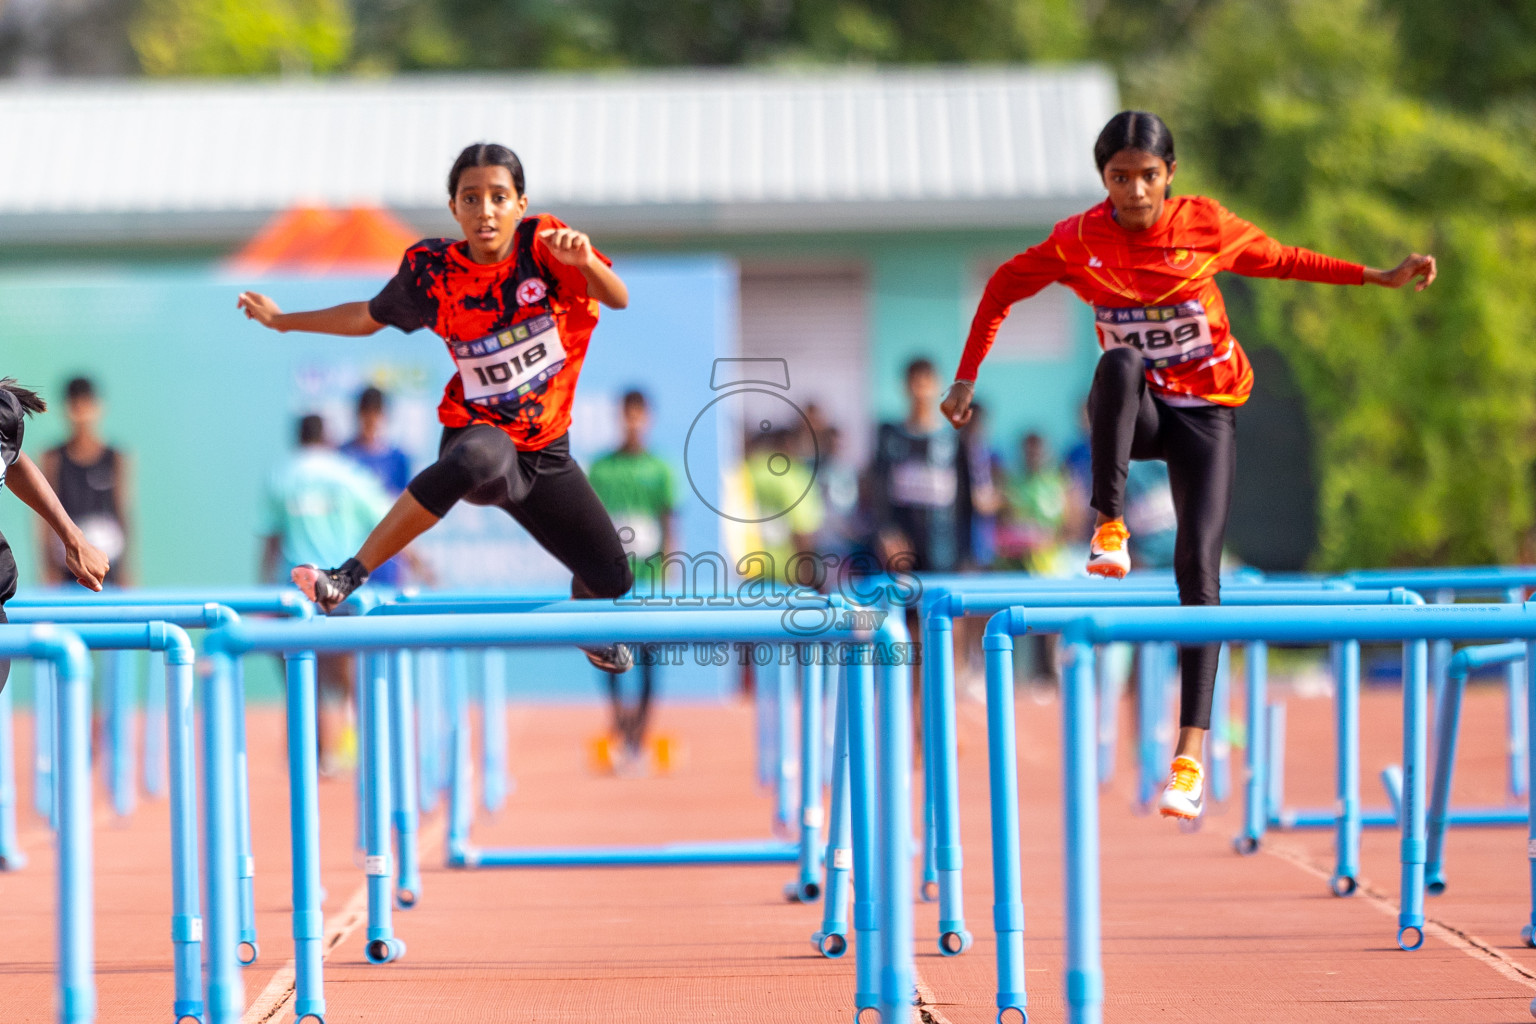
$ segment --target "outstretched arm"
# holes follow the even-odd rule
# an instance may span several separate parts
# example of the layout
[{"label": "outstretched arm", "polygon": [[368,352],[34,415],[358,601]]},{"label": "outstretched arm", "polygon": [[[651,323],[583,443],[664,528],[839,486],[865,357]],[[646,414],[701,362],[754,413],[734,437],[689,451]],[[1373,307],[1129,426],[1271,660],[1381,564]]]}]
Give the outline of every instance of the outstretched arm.
[{"label": "outstretched arm", "polygon": [[1372,284],[1396,289],[1418,278],[1415,291],[1421,291],[1432,283],[1436,275],[1436,263],[1433,256],[1412,254],[1391,270],[1380,270],[1332,257],[1303,248],[1283,245],[1266,235],[1258,227],[1217,206],[1222,232],[1222,269],[1229,269],[1245,276],[1283,278],[1334,284]]},{"label": "outstretched arm", "polygon": [[[38,573],[44,586],[56,586],[65,582],[57,566],[52,547],[52,532],[47,522],[41,516],[35,521],[38,558]],[[58,477],[57,455],[55,450],[47,450],[41,456],[38,467],[50,489]]]},{"label": "outstretched arm", "polygon": [[384,326],[370,315],[368,302],[350,302],[319,310],[284,313],[272,299],[257,292],[244,292],[238,298],[237,305],[248,318],[279,332],[298,331],[346,336],[362,336],[374,334]]},{"label": "outstretched arm", "polygon": [[20,454],[6,477],[6,483],[19,499],[37,513],[59,538],[64,545],[66,565],[82,585],[99,592],[110,566],[106,555],[86,541],[80,530],[64,510],[55,493],[38,467],[24,454]]},{"label": "outstretched arm", "polygon": [[957,430],[970,420],[973,392],[980,365],[992,346],[999,327],[1014,303],[1034,295],[1061,277],[1064,267],[1053,240],[1048,239],[1005,262],[989,279],[972,322],[956,377],[941,405],[942,412]]}]

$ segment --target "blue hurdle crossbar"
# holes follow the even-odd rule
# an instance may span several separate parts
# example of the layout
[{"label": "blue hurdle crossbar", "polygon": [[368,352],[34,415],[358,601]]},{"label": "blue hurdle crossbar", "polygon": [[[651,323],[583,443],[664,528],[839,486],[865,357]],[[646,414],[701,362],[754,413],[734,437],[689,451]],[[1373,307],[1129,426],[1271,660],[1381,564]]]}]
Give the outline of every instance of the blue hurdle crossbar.
[{"label": "blue hurdle crossbar", "polygon": [[[1030,632],[1056,632],[1084,613],[1098,607],[1177,607],[1177,594],[1165,585],[1124,590],[1109,585],[1073,590],[1057,587],[1013,591],[942,589],[925,602],[924,690],[927,752],[935,820],[940,911],[939,948],[943,955],[957,955],[971,946],[963,909],[962,856],[959,835],[952,631],[955,617],[992,614],[1023,603],[1030,608]],[[1339,587],[1294,585],[1277,587],[1266,584],[1229,586],[1222,599],[1235,606],[1296,605],[1350,605],[1408,599],[1406,592],[1354,591]],[[1004,696],[988,683],[989,761],[994,799],[993,814],[1008,814],[998,795],[1013,762],[1006,746],[1011,745],[1013,694],[1011,681]],[[999,933],[999,1011],[1023,1011],[1022,929],[1004,928]],[[1262,834],[1262,795],[1263,775],[1250,770],[1245,795],[1249,808],[1244,827],[1256,837]],[[1012,909],[1017,879],[995,879],[994,916],[1001,920],[1022,919]],[[1348,835],[1349,814],[1359,806],[1357,790],[1352,798],[1341,792],[1340,837]],[[1359,856],[1341,840],[1340,871],[1353,874]],[[1263,703],[1261,687],[1256,700],[1250,689],[1250,724]],[[994,869],[1001,863],[994,848]]]},{"label": "blue hurdle crossbar", "polygon": [[[1536,640],[1536,607],[1499,605],[1409,606],[1307,607],[1190,607],[1175,609],[1106,609],[1085,615],[1063,628],[1070,668],[1064,688],[1063,745],[1066,817],[1067,992],[1068,1020],[1075,1024],[1096,1024],[1102,1018],[1103,978],[1100,960],[1097,795],[1094,779],[1091,648],[1096,643],[1164,640],[1184,644],[1249,641],[1313,643],[1353,641],[1404,643],[1404,772],[1398,945],[1414,950],[1423,942],[1426,829],[1427,691],[1427,643],[1432,639],[1471,640],[1492,635]],[[1012,637],[1030,631],[1033,614],[1020,606],[993,615],[985,634],[990,689],[1006,689],[1012,666]],[[994,839],[1012,871],[1018,860],[1017,832]],[[1016,780],[1015,766],[1007,773]]]},{"label": "blue hurdle crossbar", "polygon": [[[850,665],[850,699],[878,705],[881,743],[876,744],[875,777],[852,787],[855,802],[878,782],[879,827],[873,835],[854,835],[855,849],[879,851],[878,870],[862,876],[876,881],[861,901],[876,904],[879,912],[855,916],[859,946],[855,1003],[869,996],[884,1020],[896,1021],[909,1010],[913,987],[910,840],[910,687],[906,664],[893,664],[892,645],[907,641],[898,617],[890,617],[875,631],[856,630],[835,623],[811,638],[793,633],[780,611],[648,611],[643,614],[574,610],[536,615],[434,615],[315,620],[301,623],[247,622],[213,631],[206,639],[217,681],[233,673],[233,657],[256,650],[287,654],[291,672],[289,693],[312,693],[314,652],[456,647],[541,646],[621,641],[636,643],[682,641],[832,642],[855,651],[887,651],[883,664]],[[211,812],[206,823],[209,876],[205,932],[209,970],[207,1024],[232,1024],[239,1019],[243,995],[235,947],[234,822],[212,805],[217,798],[232,796],[232,714],[224,685],[208,688],[206,770]],[[300,1018],[323,1019],[324,1003],[319,983],[318,824],[313,738],[290,729],[290,783],[293,790],[295,969],[313,975],[312,1001],[295,1007]],[[375,922],[390,923],[387,839],[371,828],[369,896]],[[366,765],[378,806],[387,806],[388,774]],[[370,930],[369,945],[394,939]],[[380,754],[388,732],[371,749]]]}]

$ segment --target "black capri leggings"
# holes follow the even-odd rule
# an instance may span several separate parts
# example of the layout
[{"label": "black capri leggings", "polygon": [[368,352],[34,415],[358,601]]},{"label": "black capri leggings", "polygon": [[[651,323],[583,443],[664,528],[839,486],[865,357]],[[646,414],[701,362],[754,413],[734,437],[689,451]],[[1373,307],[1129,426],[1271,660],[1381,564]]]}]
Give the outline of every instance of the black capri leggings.
[{"label": "black capri leggings", "polygon": [[[1220,605],[1220,563],[1236,467],[1235,409],[1222,406],[1172,406],[1154,397],[1146,385],[1140,353],[1125,347],[1105,351],[1098,364],[1089,397],[1092,468],[1092,508],[1113,519],[1122,516],[1129,460],[1165,460],[1177,518],[1174,569],[1181,605]],[[1181,646],[1181,727],[1209,728],[1220,644]]]},{"label": "black capri leggings", "polygon": [[409,492],[429,512],[441,519],[460,499],[476,505],[499,506],[528,531],[538,543],[573,572],[572,595],[578,598],[617,598],[633,586],[633,571],[609,516],[577,462],[570,455],[567,434],[536,451],[519,451],[510,436],[493,425],[476,424],[444,430],[438,461],[418,474],[408,485]]}]

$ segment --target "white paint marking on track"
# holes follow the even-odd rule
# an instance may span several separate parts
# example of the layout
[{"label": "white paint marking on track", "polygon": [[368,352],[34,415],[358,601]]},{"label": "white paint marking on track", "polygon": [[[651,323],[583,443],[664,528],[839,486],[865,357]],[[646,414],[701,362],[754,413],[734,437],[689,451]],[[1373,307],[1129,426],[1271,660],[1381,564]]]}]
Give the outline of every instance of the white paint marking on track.
[{"label": "white paint marking on track", "polygon": [[938,1008],[937,998],[933,990],[919,974],[914,970],[915,985],[919,999],[919,1013],[924,1024],[953,1024]]},{"label": "white paint marking on track", "polygon": [[[1446,923],[1426,916],[1424,932],[1426,938],[1433,937],[1485,964],[1509,980],[1536,991],[1536,973],[1487,942]],[[1326,882],[1331,881],[1332,871],[1314,862],[1303,849],[1266,837],[1260,848],[1264,852],[1284,860]],[[1399,915],[1399,904],[1397,900],[1360,882],[1353,899],[1363,898],[1382,913],[1394,919]]]}]

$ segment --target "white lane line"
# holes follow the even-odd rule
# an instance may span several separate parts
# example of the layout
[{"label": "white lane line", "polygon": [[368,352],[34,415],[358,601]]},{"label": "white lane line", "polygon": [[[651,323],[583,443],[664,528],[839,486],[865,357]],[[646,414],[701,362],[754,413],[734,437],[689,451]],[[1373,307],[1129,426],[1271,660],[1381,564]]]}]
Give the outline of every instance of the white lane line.
[{"label": "white lane line", "polygon": [[[1491,968],[1509,980],[1536,991],[1536,973],[1485,941],[1447,923],[1426,916],[1425,936],[1438,939]],[[1332,871],[1316,864],[1305,851],[1267,836],[1260,848],[1264,852],[1275,856],[1326,882],[1331,879]],[[1395,919],[1399,912],[1399,902],[1386,894],[1360,882],[1353,898],[1365,900],[1384,914]]]},{"label": "white lane line", "polygon": [[919,1011],[923,1024],[952,1024],[951,1020],[944,1016],[937,1006],[937,999],[933,990],[914,968],[914,975],[919,1001]]}]

